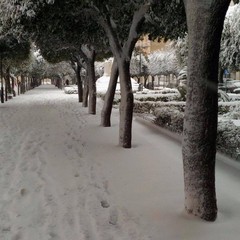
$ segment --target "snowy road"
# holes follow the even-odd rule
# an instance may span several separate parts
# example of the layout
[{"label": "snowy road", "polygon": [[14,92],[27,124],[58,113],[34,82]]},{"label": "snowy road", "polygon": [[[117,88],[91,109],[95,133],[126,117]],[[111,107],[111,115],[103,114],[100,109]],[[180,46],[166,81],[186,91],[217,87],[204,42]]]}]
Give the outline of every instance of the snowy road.
[{"label": "snowy road", "polygon": [[113,112],[113,128],[103,128],[99,126],[100,116],[87,115],[87,109],[82,108],[77,101],[77,95],[67,95],[50,85],[46,85],[28,92],[0,106],[0,189],[1,193],[0,202],[0,239],[7,240],[146,240],[176,240],[181,239],[208,240],[223,239],[234,240],[239,238],[240,211],[239,170],[219,160],[217,168],[217,190],[219,210],[218,220],[214,223],[206,223],[187,216],[183,212],[183,178],[180,145],[163,135],[155,127],[148,127],[135,120],[133,126],[133,149],[123,149],[117,146],[118,138],[118,111]]}]

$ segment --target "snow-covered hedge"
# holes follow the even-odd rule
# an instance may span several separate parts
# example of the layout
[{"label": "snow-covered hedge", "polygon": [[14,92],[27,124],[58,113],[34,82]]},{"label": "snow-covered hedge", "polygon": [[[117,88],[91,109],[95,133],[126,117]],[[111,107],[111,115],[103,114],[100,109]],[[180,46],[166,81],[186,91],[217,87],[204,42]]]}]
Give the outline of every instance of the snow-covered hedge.
[{"label": "snow-covered hedge", "polygon": [[[240,161],[240,126],[236,126],[230,119],[240,119],[240,107],[238,106],[233,107],[227,106],[231,111],[228,113],[223,115],[220,119],[218,126],[217,146],[217,150],[228,155],[233,158]],[[185,105],[170,105],[170,103],[167,105],[165,104],[161,106],[159,105],[154,111],[152,108],[152,111],[155,116],[154,123],[160,126],[170,130],[177,133],[182,133],[183,129],[184,114],[183,110]]]},{"label": "snow-covered hedge", "polygon": [[134,101],[134,110],[133,108],[134,113],[153,113],[153,112],[156,107],[156,102],[152,102],[148,101],[146,102]]},{"label": "snow-covered hedge", "polygon": [[69,85],[64,87],[64,92],[67,94],[77,94],[78,93],[78,89],[77,85]]},{"label": "snow-covered hedge", "polygon": [[154,122],[154,123],[158,125],[166,128],[174,132],[181,133],[182,133],[183,129],[183,125],[184,113],[176,107],[172,106],[166,106],[164,107],[155,109],[154,114],[156,116]]},{"label": "snow-covered hedge", "polygon": [[174,102],[176,101],[171,102],[149,101],[142,102],[142,101],[135,100],[134,103],[134,112],[137,113],[152,113],[156,110],[155,109],[169,106],[174,107],[179,110],[179,111],[184,112],[185,106],[185,102]]},{"label": "snow-covered hedge", "polygon": [[152,95],[140,96],[136,95],[134,98],[139,101],[145,102],[148,101],[152,101],[156,102],[159,101],[163,102],[167,102],[171,101],[176,100],[176,96],[174,95],[165,95],[167,96],[162,95],[154,94],[156,95]]},{"label": "snow-covered hedge", "polygon": [[162,88],[164,89],[155,90],[151,90],[140,92],[136,92],[134,95],[134,99],[140,101],[159,101],[166,102],[176,100],[178,100],[180,96],[178,89],[172,88]]},{"label": "snow-covered hedge", "polygon": [[226,154],[239,161],[240,161],[240,137],[239,130],[240,132],[240,127],[235,125],[234,123],[230,121],[226,122],[222,122],[220,121],[218,125],[217,147],[217,149],[221,152]]},{"label": "snow-covered hedge", "polygon": [[219,115],[223,115],[228,113],[232,113],[234,110],[235,109],[239,108],[238,105],[239,107],[240,103],[237,101],[233,102],[219,102],[218,105],[218,113]]},{"label": "snow-covered hedge", "polygon": [[[121,99],[121,98],[120,94],[116,93],[115,94],[113,102],[113,105],[116,105],[120,103]],[[104,102],[105,94],[106,93],[99,92],[97,93],[97,97],[102,99]]]},{"label": "snow-covered hedge", "polygon": [[228,95],[231,101],[240,101],[240,94],[238,93],[239,94],[235,93],[228,93]]},{"label": "snow-covered hedge", "polygon": [[[139,113],[152,113],[156,108],[161,107],[170,106],[177,107],[180,111],[184,112],[185,106],[185,102],[183,101],[149,101],[135,100],[134,105],[134,112]],[[218,114],[221,116],[228,113],[231,114],[239,114],[235,112],[240,112],[240,102],[219,102],[218,110]],[[233,110],[235,109],[239,109],[239,110]]]}]

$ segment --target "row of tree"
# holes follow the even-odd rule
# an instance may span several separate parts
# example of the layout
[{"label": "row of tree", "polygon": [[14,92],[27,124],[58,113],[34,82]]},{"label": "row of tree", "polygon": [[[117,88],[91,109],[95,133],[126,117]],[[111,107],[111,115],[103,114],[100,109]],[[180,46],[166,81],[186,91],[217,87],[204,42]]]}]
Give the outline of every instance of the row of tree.
[{"label": "row of tree", "polygon": [[102,58],[110,53],[114,58],[111,74],[111,78],[102,113],[102,126],[109,126],[113,99],[118,76],[120,77],[121,99],[120,110],[119,145],[125,148],[130,148],[132,136],[133,97],[130,76],[130,62],[135,44],[141,35],[148,34],[151,39],[157,38],[172,39],[182,36],[188,31],[188,90],[184,125],[183,148],[184,181],[185,185],[185,207],[188,212],[210,221],[216,220],[217,210],[215,187],[215,166],[216,144],[218,99],[217,91],[218,77],[218,65],[221,36],[225,15],[231,0],[213,0],[209,1],[203,0],[124,0],[118,1],[104,0],[100,1],[96,0],[63,0],[59,1],[49,0],[2,0],[0,4],[0,13],[2,25],[2,35],[11,32],[34,42],[39,47],[44,58],[51,62],[70,61],[75,68],[80,94],[82,85],[80,73],[81,68],[85,68],[87,77],[84,83],[84,97],[89,92],[89,106],[88,110],[90,114],[96,114],[96,88],[94,63],[97,58]]},{"label": "row of tree", "polygon": [[12,34],[8,34],[0,36],[0,57],[1,87],[0,95],[2,104],[10,98],[14,97],[18,94],[24,93],[28,90],[40,85],[44,78],[51,78],[55,82],[58,87],[62,88],[63,83],[65,75],[67,75],[73,78],[74,72],[70,64],[65,62],[61,62],[56,64],[50,64],[43,59],[36,47],[28,41],[22,39]]},{"label": "row of tree", "polygon": [[[29,64],[31,52],[30,49],[31,49],[30,42],[25,40],[21,38],[17,38],[13,34],[9,34],[3,35],[0,38],[0,55],[1,89],[1,103],[3,103],[13,96],[16,96],[16,94],[25,93],[29,89],[39,85],[39,83],[35,77],[29,68],[28,74],[25,74]],[[15,89],[17,88],[17,93],[16,93]]]},{"label": "row of tree", "polygon": [[137,51],[135,50],[131,59],[130,68],[130,72],[131,76],[137,78],[139,83],[142,77],[144,80],[144,84],[143,82],[144,87],[147,87],[147,81],[150,75],[151,77],[156,76],[162,76],[160,75],[167,76],[173,75],[177,78],[178,75],[181,69],[181,68],[180,64],[178,60],[177,53],[174,47],[169,45],[164,51],[162,50],[156,51],[147,55],[141,51]]}]

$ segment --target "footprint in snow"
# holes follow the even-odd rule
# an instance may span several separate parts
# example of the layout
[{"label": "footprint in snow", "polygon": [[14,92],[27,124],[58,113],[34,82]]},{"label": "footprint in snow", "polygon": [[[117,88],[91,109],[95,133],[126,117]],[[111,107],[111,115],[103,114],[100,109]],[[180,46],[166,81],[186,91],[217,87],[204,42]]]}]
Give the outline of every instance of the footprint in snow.
[{"label": "footprint in snow", "polygon": [[109,224],[114,225],[116,225],[118,221],[118,212],[116,208],[112,208],[110,211],[109,222]]},{"label": "footprint in snow", "polygon": [[27,190],[24,188],[23,187],[20,191],[21,196],[25,196],[27,194]]},{"label": "footprint in snow", "polygon": [[110,206],[110,205],[106,200],[102,200],[101,202],[101,206],[104,208],[109,208]]}]

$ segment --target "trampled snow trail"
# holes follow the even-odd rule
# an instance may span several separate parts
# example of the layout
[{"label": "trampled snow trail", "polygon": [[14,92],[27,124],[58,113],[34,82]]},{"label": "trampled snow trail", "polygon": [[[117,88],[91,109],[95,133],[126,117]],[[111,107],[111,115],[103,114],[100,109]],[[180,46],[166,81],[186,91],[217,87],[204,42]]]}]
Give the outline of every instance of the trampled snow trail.
[{"label": "trampled snow trail", "polygon": [[120,225],[121,212],[116,207],[109,204],[110,199],[107,184],[102,177],[95,176],[94,169],[94,164],[85,152],[85,141],[81,136],[88,120],[94,116],[87,115],[87,109],[82,108],[77,101],[77,96],[67,95],[52,86],[45,85],[40,87],[14,99],[0,106],[0,189],[1,193],[0,202],[0,239],[7,240],[78,240],[142,239],[134,223],[129,220],[124,227]]}]

